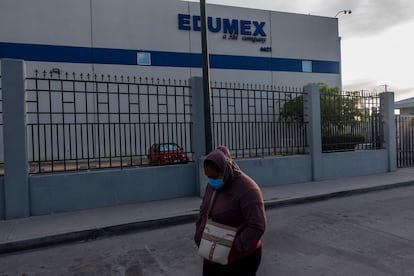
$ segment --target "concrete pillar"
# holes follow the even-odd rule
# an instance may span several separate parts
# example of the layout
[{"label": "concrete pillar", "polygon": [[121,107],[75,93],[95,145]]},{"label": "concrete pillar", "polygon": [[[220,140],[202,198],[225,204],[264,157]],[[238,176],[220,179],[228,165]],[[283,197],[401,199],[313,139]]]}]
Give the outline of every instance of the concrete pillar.
[{"label": "concrete pillar", "polygon": [[191,116],[193,125],[192,126],[192,143],[193,157],[196,163],[196,175],[197,179],[196,183],[197,187],[197,191],[200,196],[203,196],[207,181],[207,179],[204,174],[204,169],[203,164],[206,153],[206,146],[205,148],[206,141],[205,128],[204,126],[205,122],[203,88],[203,81],[202,77],[193,77],[189,80],[191,99]]},{"label": "concrete pillar", "polygon": [[383,124],[383,128],[384,146],[387,150],[388,160],[388,172],[397,171],[397,158],[396,135],[396,129],[394,109],[394,92],[385,92],[380,94],[380,105],[381,123]]},{"label": "concrete pillar", "polygon": [[304,93],[305,91],[304,100],[304,119],[309,122],[308,127],[307,135],[308,143],[308,153],[310,154],[311,158],[312,180],[315,181],[321,180],[323,176],[322,159],[322,148],[321,127],[320,104],[320,93],[319,86],[315,84],[309,84],[304,87]]},{"label": "concrete pillar", "polygon": [[5,218],[10,219],[30,216],[28,169],[26,133],[26,113],[25,90],[25,65],[23,61],[19,60],[3,59],[1,64],[3,105],[4,160],[5,165],[4,182],[5,212]]}]

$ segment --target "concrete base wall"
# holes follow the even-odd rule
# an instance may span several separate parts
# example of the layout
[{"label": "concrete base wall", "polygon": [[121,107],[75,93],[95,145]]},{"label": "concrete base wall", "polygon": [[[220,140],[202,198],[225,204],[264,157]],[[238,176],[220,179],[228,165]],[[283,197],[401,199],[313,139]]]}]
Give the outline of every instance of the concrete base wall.
[{"label": "concrete base wall", "polygon": [[30,177],[30,195],[31,215],[40,215],[49,213],[109,206],[181,197],[192,196],[196,195],[195,172],[195,164],[187,164],[185,165],[163,166],[158,167],[103,171],[34,176]]},{"label": "concrete base wall", "polygon": [[330,153],[322,154],[323,175],[323,179],[332,179],[345,177],[358,176],[379,173],[383,173],[388,171],[388,165],[387,150],[367,150],[363,151],[346,152]]},{"label": "concrete base wall", "polygon": [[[117,170],[104,170],[98,171],[39,175],[29,176],[30,192],[30,215],[41,215],[51,213],[135,203],[140,202],[198,195],[197,170],[196,163],[189,164]],[[236,160],[241,169],[251,177],[262,187],[293,183],[312,181],[311,155],[299,155],[283,157]],[[323,179],[321,180],[388,172],[387,150],[373,150],[322,154]],[[0,177],[0,219],[4,219],[4,180]]]},{"label": "concrete base wall", "polygon": [[271,158],[260,158],[254,159],[238,160],[237,163],[243,171],[256,181],[261,187],[292,183],[311,181],[312,177],[311,172],[311,160],[309,155],[304,155],[300,156],[294,156]]}]

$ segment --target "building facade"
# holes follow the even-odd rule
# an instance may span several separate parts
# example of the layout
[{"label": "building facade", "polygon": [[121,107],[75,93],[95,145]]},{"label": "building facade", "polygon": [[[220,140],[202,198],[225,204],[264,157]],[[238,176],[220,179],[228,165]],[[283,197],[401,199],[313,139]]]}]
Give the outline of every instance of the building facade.
[{"label": "building facade", "polygon": [[[27,60],[28,75],[35,70],[58,73],[69,72],[135,76],[184,80],[201,75],[201,39],[199,3],[173,0],[112,1],[108,0],[94,1],[75,0],[71,1],[57,0],[3,0],[0,5],[0,24],[8,27],[0,29],[0,58],[13,58]],[[252,9],[215,5],[207,5],[208,25],[208,40],[212,81],[300,87],[309,83],[323,82],[331,86],[341,86],[341,65],[340,42],[338,35],[338,20],[334,18]]]}]

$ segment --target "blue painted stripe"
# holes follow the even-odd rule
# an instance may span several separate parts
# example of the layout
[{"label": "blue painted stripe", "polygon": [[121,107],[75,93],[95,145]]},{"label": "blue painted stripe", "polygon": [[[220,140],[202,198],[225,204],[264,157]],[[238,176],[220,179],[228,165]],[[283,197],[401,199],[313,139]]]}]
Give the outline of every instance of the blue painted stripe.
[{"label": "blue painted stripe", "polygon": [[[65,46],[13,43],[8,43],[0,42],[0,58],[10,58],[23,59],[29,61],[60,62],[77,63],[111,64],[130,65],[136,65],[137,54],[140,50],[127,50],[121,49],[99,48]],[[223,69],[253,70],[268,71],[277,71],[302,72],[302,59],[296,59],[260,57],[227,55],[216,55],[212,54],[210,57],[210,68]],[[151,66],[180,67],[201,68],[201,55],[192,53],[167,52],[141,50],[143,52],[147,52],[151,53]],[[339,62],[335,61],[330,61],[312,60],[313,64],[312,68],[314,73],[326,73],[339,74],[340,70]]]}]

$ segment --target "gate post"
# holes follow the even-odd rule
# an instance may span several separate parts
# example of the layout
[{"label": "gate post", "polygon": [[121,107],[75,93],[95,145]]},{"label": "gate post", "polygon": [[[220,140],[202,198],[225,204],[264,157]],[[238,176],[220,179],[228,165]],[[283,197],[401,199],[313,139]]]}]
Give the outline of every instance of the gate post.
[{"label": "gate post", "polygon": [[396,137],[396,129],[394,109],[394,92],[385,92],[380,94],[380,106],[381,122],[383,125],[383,129],[384,145],[387,150],[388,160],[388,172],[397,171],[397,160]]},{"label": "gate post", "polygon": [[315,181],[321,180],[323,176],[322,153],[321,123],[320,108],[320,92],[319,85],[313,84],[309,84],[304,87],[305,96],[304,105],[304,112],[305,118],[309,118],[309,130],[307,133],[308,147],[307,151],[310,153],[311,159],[311,166],[312,180]]},{"label": "gate post", "polygon": [[29,190],[27,149],[26,136],[26,113],[25,90],[25,80],[26,74],[24,61],[20,60],[3,59],[1,64],[2,80],[3,106],[4,166],[4,185],[5,219],[17,218],[30,216],[30,201]]},{"label": "gate post", "polygon": [[189,80],[191,99],[191,120],[193,125],[191,134],[192,136],[192,146],[194,154],[194,160],[196,164],[196,180],[195,182],[197,186],[197,193],[201,196],[203,196],[207,181],[207,179],[204,174],[204,157],[206,154],[206,140],[207,138],[205,132],[205,124],[207,123],[205,119],[204,104],[203,83],[203,79],[200,77],[193,77]]}]

